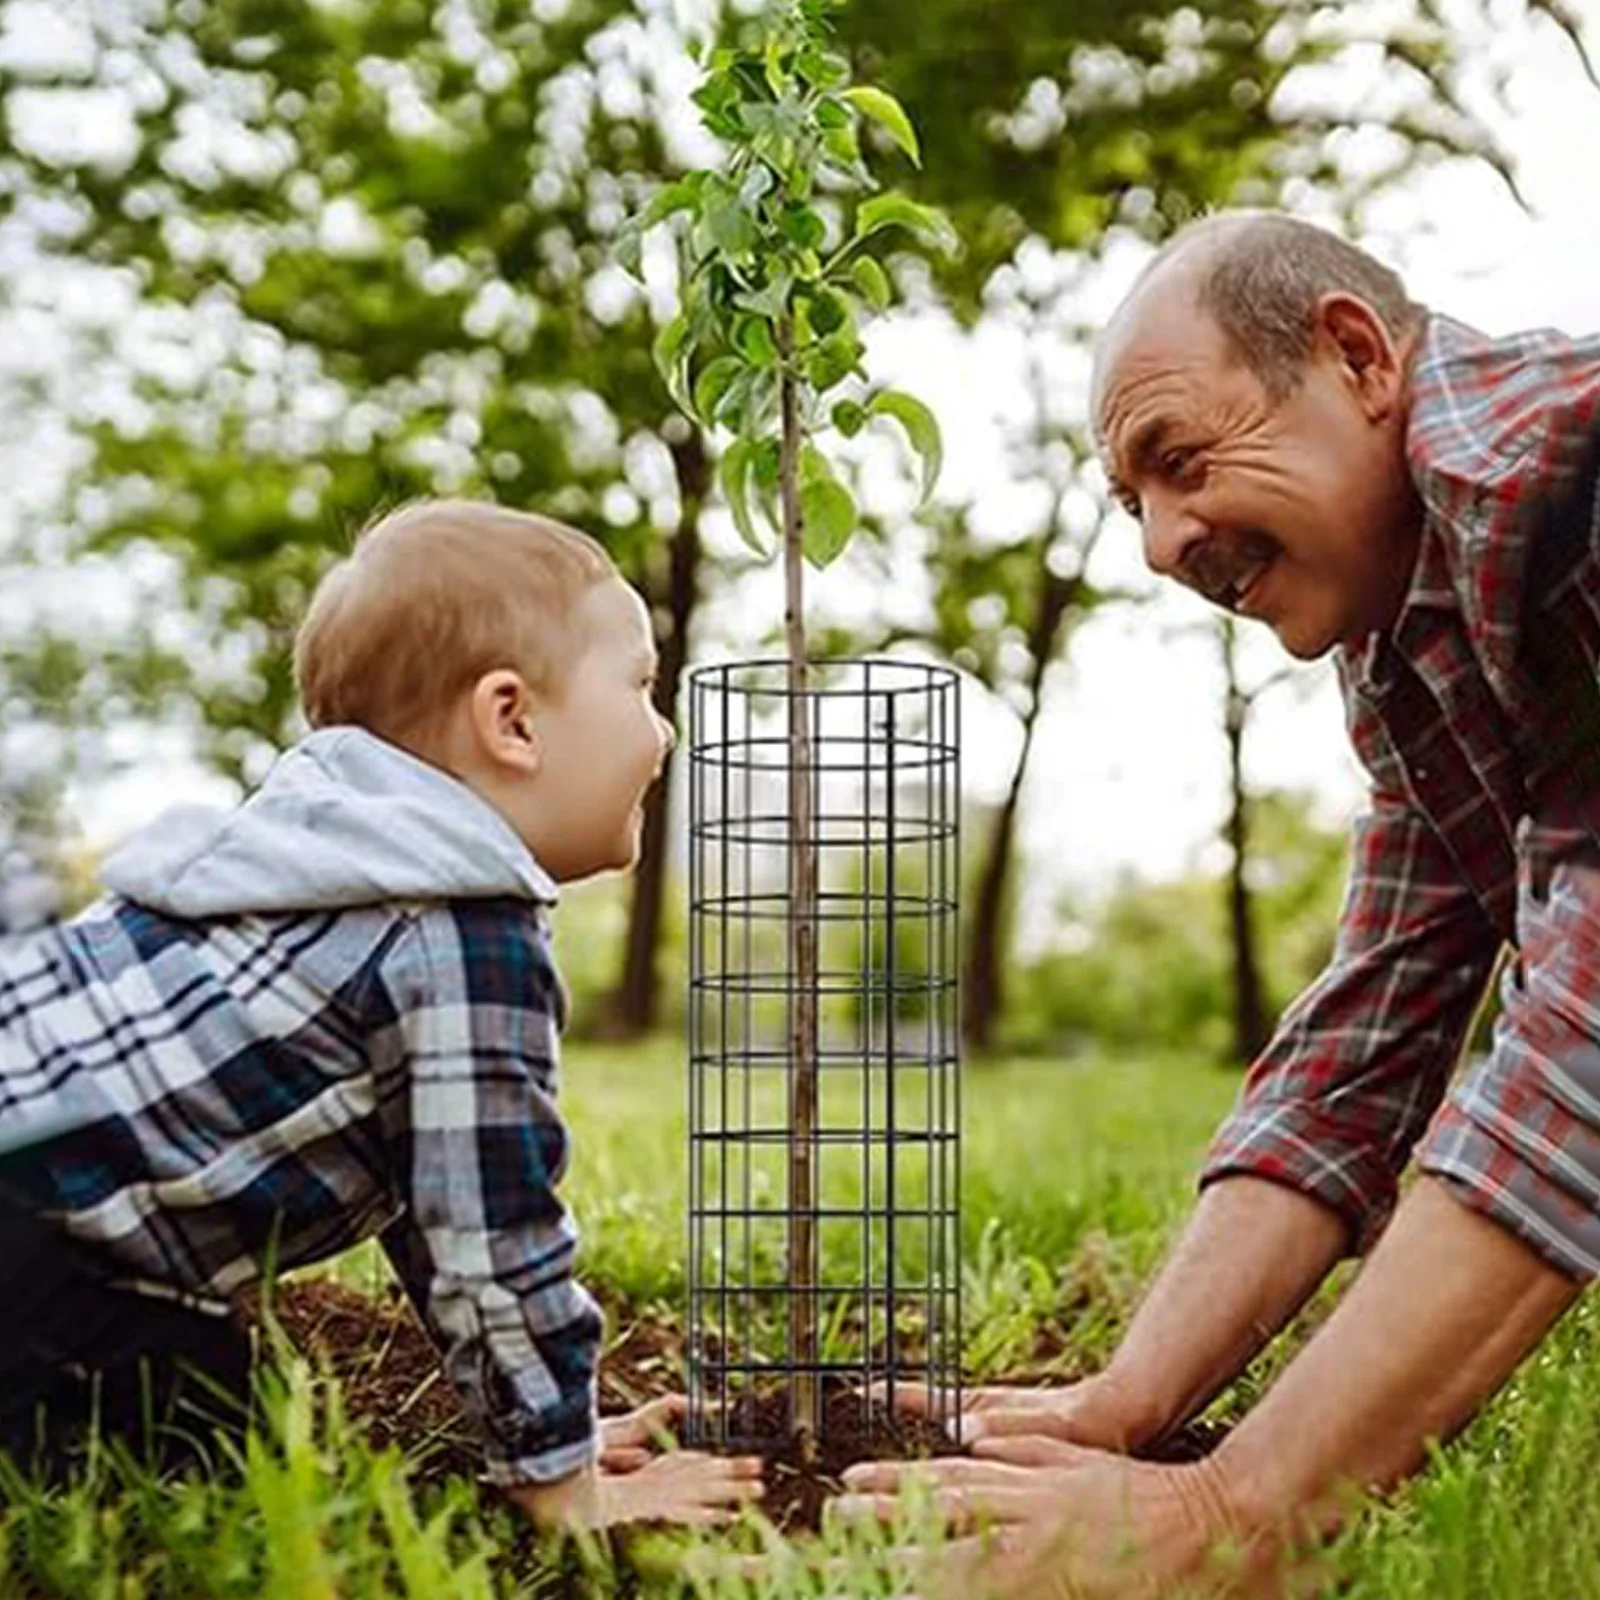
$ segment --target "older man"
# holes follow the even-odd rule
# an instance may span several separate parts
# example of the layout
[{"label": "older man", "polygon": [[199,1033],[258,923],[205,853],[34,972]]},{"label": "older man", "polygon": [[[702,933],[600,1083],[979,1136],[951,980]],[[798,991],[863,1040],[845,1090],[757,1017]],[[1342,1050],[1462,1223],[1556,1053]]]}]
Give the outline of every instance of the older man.
[{"label": "older man", "polygon": [[[1238,213],[1207,219],[1165,249],[1120,309],[1100,348],[1093,401],[1113,490],[1141,524],[1148,563],[1238,614],[1265,622],[1296,657],[1336,654],[1354,744],[1372,779],[1331,966],[1285,1017],[1213,1145],[1196,1211],[1105,1373],[1059,1392],[978,1391],[967,1416],[979,1459],[936,1468],[951,1512],[992,1515],[1001,1531],[980,1585],[1008,1595],[1167,1593],[1220,1543],[1233,1546],[1235,1581],[1272,1587],[1287,1550],[1337,1521],[1350,1489],[1393,1485],[1474,1415],[1600,1269],[1600,354],[1600,342],[1540,333],[1495,341],[1413,304],[1391,271],[1325,232],[1284,216]],[[1189,1468],[1136,1463],[1117,1453],[1159,1439],[1228,1383],[1350,1250],[1371,1250],[1336,1312],[1212,1458]],[[1502,942],[1515,945],[1491,1053],[1451,1086],[1464,1037]],[[854,1474],[855,1509],[873,1509],[898,1470],[874,1465]],[[1418,1141],[1417,1178],[1396,1205],[1397,1179]]]}]

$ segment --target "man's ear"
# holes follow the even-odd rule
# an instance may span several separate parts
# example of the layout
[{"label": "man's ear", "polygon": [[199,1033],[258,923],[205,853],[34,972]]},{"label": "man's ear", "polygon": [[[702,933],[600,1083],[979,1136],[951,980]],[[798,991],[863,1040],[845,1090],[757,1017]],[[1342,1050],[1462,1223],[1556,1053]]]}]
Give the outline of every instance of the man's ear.
[{"label": "man's ear", "polygon": [[482,676],[473,688],[471,699],[471,719],[475,740],[484,754],[493,762],[514,768],[529,777],[539,769],[542,761],[542,742],[536,726],[534,697],[520,674],[510,669],[497,669]]},{"label": "man's ear", "polygon": [[1404,386],[1404,359],[1399,345],[1376,310],[1361,297],[1339,291],[1324,295],[1317,304],[1313,342],[1338,364],[1370,421],[1382,421],[1392,414],[1402,402]]}]

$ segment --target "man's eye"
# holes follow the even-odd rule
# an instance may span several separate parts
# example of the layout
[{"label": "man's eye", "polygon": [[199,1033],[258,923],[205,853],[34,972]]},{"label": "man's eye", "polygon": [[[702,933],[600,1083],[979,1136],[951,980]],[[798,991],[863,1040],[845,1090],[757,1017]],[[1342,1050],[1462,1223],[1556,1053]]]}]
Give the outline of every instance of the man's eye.
[{"label": "man's eye", "polygon": [[1191,448],[1183,447],[1167,451],[1160,459],[1160,468],[1164,476],[1171,480],[1179,480],[1195,476],[1195,469],[1198,458],[1198,452]]}]

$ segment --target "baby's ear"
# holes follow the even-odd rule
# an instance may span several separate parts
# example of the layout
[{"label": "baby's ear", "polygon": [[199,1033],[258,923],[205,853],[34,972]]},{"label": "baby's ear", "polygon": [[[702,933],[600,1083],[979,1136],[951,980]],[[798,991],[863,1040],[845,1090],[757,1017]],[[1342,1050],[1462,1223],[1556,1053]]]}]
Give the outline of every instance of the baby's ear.
[{"label": "baby's ear", "polygon": [[520,674],[510,669],[496,669],[479,679],[472,693],[472,718],[475,734],[485,753],[496,762],[515,767],[527,775],[534,773],[542,763],[542,739],[538,731],[534,697]]}]

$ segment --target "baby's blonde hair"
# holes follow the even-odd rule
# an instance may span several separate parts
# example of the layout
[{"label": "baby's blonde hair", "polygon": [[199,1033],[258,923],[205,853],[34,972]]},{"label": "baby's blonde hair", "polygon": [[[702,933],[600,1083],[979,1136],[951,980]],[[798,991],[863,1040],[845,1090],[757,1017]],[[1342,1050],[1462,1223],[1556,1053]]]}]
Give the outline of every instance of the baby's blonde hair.
[{"label": "baby's blonde hair", "polygon": [[363,531],[349,556],[324,575],[295,641],[295,670],[302,706],[312,727],[355,724],[413,749],[430,741],[453,706],[486,672],[508,667],[520,672],[535,694],[558,692],[563,669],[577,653],[571,614],[587,589],[619,574],[599,542],[554,520],[484,502],[444,499],[415,502],[382,516]]}]

